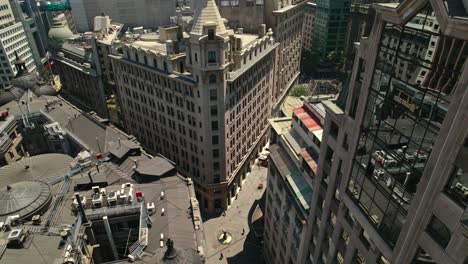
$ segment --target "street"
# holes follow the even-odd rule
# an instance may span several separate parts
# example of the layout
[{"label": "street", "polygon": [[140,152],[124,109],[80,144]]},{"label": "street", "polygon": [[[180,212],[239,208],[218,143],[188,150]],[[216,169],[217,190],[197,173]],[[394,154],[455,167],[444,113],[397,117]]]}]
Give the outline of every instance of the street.
[{"label": "street", "polygon": [[[256,238],[250,228],[248,219],[252,214],[255,209],[256,205],[265,192],[267,175],[267,168],[254,165],[251,173],[247,176],[242,189],[238,194],[238,198],[234,200],[224,216],[222,215],[218,217],[207,220],[204,224],[207,247],[207,263],[263,263],[262,245],[260,240]],[[224,230],[232,236],[232,241],[228,244],[223,244],[217,240],[222,233]],[[258,189],[258,183],[263,183],[263,189]],[[220,258],[222,252],[224,258]]]}]

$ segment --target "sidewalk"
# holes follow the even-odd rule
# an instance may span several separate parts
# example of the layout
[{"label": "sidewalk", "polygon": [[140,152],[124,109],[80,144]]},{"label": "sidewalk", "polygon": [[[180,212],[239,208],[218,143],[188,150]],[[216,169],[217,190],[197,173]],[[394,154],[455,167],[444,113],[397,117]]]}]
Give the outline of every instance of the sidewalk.
[{"label": "sidewalk", "polygon": [[[267,168],[254,165],[250,174],[246,179],[241,190],[238,195],[238,199],[233,201],[231,205],[227,211],[225,216],[220,216],[216,218],[212,218],[204,222],[205,234],[207,246],[207,263],[211,264],[226,263],[263,263],[262,245],[249,229],[248,216],[250,211],[256,208],[252,208],[256,201],[260,199],[265,191],[267,175]],[[225,245],[221,244],[218,240],[218,236],[224,230],[232,235],[232,243]],[[263,183],[264,188],[258,189],[258,183]],[[224,258],[220,260],[220,253],[224,254]],[[245,232],[243,236],[242,233],[243,228]]]}]

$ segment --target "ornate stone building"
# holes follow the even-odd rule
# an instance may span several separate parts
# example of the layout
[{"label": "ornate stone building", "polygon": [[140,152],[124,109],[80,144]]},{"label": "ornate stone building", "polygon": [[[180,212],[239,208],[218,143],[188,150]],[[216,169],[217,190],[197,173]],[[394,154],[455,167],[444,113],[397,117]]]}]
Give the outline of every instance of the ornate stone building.
[{"label": "ornate stone building", "polygon": [[237,34],[226,27],[213,0],[204,0],[195,14],[191,32],[181,32],[179,27],[159,27],[160,32],[129,36],[116,43],[111,58],[119,94],[120,103],[127,131],[136,136],[143,145],[153,152],[160,152],[177,162],[179,171],[186,176],[192,177],[202,208],[211,213],[220,212],[226,210],[240,190],[254,160],[265,143],[272,103],[277,98],[274,89],[275,56],[278,45],[274,40],[272,31],[267,32],[265,25],[259,25],[258,34]]}]

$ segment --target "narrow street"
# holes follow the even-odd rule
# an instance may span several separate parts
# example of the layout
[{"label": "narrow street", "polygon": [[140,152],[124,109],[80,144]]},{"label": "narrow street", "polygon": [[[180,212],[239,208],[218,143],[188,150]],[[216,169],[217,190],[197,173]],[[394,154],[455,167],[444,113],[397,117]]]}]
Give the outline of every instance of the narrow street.
[{"label": "narrow street", "polygon": [[[216,218],[211,218],[204,223],[206,241],[207,243],[207,263],[211,264],[218,263],[263,263],[262,245],[260,240],[251,232],[248,219],[253,213],[258,202],[262,197],[265,191],[267,175],[267,168],[254,165],[250,174],[246,179],[242,189],[239,193],[237,200],[234,200],[224,216],[222,215]],[[223,244],[218,241],[218,237],[223,234],[223,230],[232,235],[232,241],[228,244]],[[258,189],[259,183],[263,183],[263,189]],[[222,252],[224,258],[220,258]]]}]

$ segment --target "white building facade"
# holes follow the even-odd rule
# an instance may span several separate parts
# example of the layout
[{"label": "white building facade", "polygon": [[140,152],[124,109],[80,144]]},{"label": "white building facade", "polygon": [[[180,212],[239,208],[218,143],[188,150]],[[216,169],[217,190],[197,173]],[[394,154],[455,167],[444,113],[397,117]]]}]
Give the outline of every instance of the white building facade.
[{"label": "white building facade", "polygon": [[30,47],[22,23],[16,22],[9,1],[5,0],[1,0],[0,3],[0,86],[3,88],[9,84],[11,79],[15,76],[17,72],[14,63],[16,57],[15,52],[18,54],[19,58],[25,62],[29,72],[33,71],[36,67]]}]

